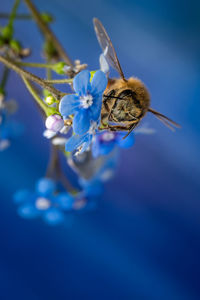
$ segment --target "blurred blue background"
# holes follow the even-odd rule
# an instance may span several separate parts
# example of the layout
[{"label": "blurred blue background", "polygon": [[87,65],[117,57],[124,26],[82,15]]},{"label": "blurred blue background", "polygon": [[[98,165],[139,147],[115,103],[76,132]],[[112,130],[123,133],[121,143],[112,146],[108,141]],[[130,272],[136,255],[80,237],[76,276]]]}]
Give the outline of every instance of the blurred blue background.
[{"label": "blurred blue background", "polygon": [[[48,157],[49,144],[42,136],[44,126],[36,107],[18,76],[14,73],[9,80],[9,97],[15,97],[21,105],[16,118],[26,124],[25,134],[11,145],[8,150],[0,154],[0,234],[1,239],[0,252],[0,299],[9,299],[106,299],[191,300],[200,298],[200,187],[199,183],[200,171],[199,147],[200,111],[200,1],[116,0],[98,0],[92,1],[38,0],[34,2],[41,11],[48,11],[56,17],[52,28],[72,58],[88,63],[90,69],[98,69],[98,58],[100,51],[92,25],[92,17],[97,17],[102,21],[111,37],[126,77],[133,75],[142,79],[150,90],[153,108],[165,114],[181,124],[182,129],[172,133],[150,114],[144,121],[157,131],[154,135],[137,135],[135,146],[131,149],[121,151],[120,164],[114,179],[107,183],[105,192],[97,211],[79,215],[75,217],[70,227],[67,221],[63,225],[53,228],[47,226],[41,220],[27,221],[17,216],[15,206],[12,201],[12,194],[19,188],[33,188],[35,181],[44,174]],[[16,21],[16,38],[24,41],[24,45],[33,48],[32,61],[41,61],[41,37],[33,22],[23,21]],[[1,12],[9,12],[14,2],[1,0]],[[20,8],[21,12],[27,12],[24,3]]]}]

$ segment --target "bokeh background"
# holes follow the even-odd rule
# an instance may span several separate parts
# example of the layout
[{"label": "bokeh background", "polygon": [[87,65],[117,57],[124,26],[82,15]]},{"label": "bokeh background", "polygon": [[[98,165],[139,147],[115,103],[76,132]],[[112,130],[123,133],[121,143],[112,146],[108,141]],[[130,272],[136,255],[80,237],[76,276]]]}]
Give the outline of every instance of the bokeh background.
[{"label": "bokeh background", "polygon": [[[97,17],[102,21],[111,37],[126,76],[134,75],[142,79],[150,90],[153,107],[182,124],[182,129],[172,133],[151,115],[147,116],[144,122],[157,131],[154,135],[137,135],[135,146],[131,149],[121,151],[120,163],[115,177],[106,185],[104,195],[96,211],[76,216],[70,226],[67,219],[64,224],[57,227],[49,227],[40,220],[26,221],[16,215],[16,208],[12,201],[12,194],[19,188],[33,188],[35,181],[44,174],[48,157],[49,144],[42,136],[44,126],[36,107],[18,76],[14,73],[9,80],[9,97],[14,97],[21,103],[16,119],[26,124],[25,132],[7,151],[0,153],[0,299],[60,299],[106,299],[191,300],[200,299],[200,177],[199,140],[200,120],[200,5],[199,1],[119,0],[76,0],[72,1],[58,0],[35,0],[34,2],[41,11],[47,11],[55,15],[54,30],[72,59],[78,59],[89,64],[90,69],[98,69],[98,58],[100,51],[92,25],[92,17]],[[42,39],[33,22],[23,21],[16,21],[16,37],[33,49],[32,61],[42,61],[40,53]],[[14,1],[1,0],[0,12],[9,12]],[[20,8],[21,13],[27,11],[24,4]]]}]

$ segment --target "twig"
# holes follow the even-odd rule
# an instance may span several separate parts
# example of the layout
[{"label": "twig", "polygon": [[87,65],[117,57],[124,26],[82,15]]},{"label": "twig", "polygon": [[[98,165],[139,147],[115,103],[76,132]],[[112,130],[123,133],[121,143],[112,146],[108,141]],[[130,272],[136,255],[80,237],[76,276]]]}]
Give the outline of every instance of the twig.
[{"label": "twig", "polygon": [[48,91],[54,95],[57,100],[60,100],[65,94],[56,89],[47,83],[39,77],[23,69],[22,69],[10,60],[2,56],[0,56],[0,62],[1,62],[9,68],[13,70],[17,73],[26,78],[38,84],[43,88],[47,89]]},{"label": "twig", "polygon": [[64,49],[54,34],[50,29],[47,24],[43,21],[40,15],[40,14],[36,8],[30,0],[24,0],[32,15],[40,29],[44,35],[46,39],[52,42],[59,55],[69,66],[73,67],[73,63],[72,62],[69,58]]},{"label": "twig", "polygon": [[47,83],[52,84],[61,84],[68,83],[68,84],[73,82],[73,79],[61,79],[55,80],[57,79],[53,79],[49,80],[43,80]]},{"label": "twig", "polygon": [[26,78],[22,76],[22,78],[28,90],[33,97],[35,99],[39,106],[40,106],[47,116],[53,113],[55,110],[54,108],[50,107],[47,106],[38,95],[37,93],[31,84]]},{"label": "twig", "polygon": [[[15,19],[23,20],[26,19],[24,20],[28,19],[32,19],[32,16],[27,14],[16,14],[15,17]],[[5,13],[0,13],[0,18],[3,19],[9,19],[10,15],[11,14]]]}]

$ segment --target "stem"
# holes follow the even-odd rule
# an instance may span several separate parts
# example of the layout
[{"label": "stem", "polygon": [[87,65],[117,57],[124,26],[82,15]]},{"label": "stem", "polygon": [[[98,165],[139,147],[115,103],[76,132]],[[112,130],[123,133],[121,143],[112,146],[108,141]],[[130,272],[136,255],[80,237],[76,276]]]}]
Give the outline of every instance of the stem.
[{"label": "stem", "polygon": [[52,79],[53,80],[45,80],[44,79],[45,83],[53,84],[57,84],[72,83],[73,81],[73,79],[60,79],[56,80]]},{"label": "stem", "polygon": [[55,146],[51,144],[51,150],[50,157],[46,173],[46,177],[58,179],[60,179],[61,182],[64,188],[71,193],[73,193],[73,194],[78,192],[71,184],[65,176],[62,171],[59,159],[58,151],[56,147],[57,146]]},{"label": "stem", "polygon": [[24,62],[16,62],[17,65],[22,66],[28,67],[41,68],[53,68],[53,67],[55,64],[36,63]]},{"label": "stem", "polygon": [[38,95],[37,93],[28,80],[23,76],[22,77],[22,78],[28,90],[33,97],[35,99],[39,106],[40,106],[47,116],[48,116],[52,108],[48,107],[42,100]]},{"label": "stem", "polygon": [[2,79],[0,84],[0,88],[4,90],[5,87],[7,82],[10,71],[7,67],[4,67]]},{"label": "stem", "polygon": [[15,19],[17,10],[20,2],[20,0],[15,0],[15,2],[9,18],[9,21],[8,26],[13,27],[13,23]]},{"label": "stem", "polygon": [[[27,14],[16,14],[15,17],[15,19],[20,19],[18,20],[22,19],[20,20],[27,19],[32,19],[32,16]],[[10,14],[6,13],[0,13],[0,18],[3,19],[9,19],[10,18]]]},{"label": "stem", "polygon": [[43,88],[47,89],[50,93],[52,93],[57,100],[60,100],[65,94],[56,89],[47,83],[45,83],[45,81],[39,77],[23,69],[22,69],[13,62],[10,60],[2,56],[0,56],[0,62],[1,62],[7,66],[9,68],[13,70],[17,73],[26,78],[38,84]]},{"label": "stem", "polygon": [[69,66],[73,67],[73,63],[71,61],[60,43],[57,39],[53,32],[52,32],[48,26],[42,19],[39,12],[38,12],[36,8],[30,0],[24,0],[37,24],[40,29],[46,38],[48,40],[52,42],[59,55]]}]

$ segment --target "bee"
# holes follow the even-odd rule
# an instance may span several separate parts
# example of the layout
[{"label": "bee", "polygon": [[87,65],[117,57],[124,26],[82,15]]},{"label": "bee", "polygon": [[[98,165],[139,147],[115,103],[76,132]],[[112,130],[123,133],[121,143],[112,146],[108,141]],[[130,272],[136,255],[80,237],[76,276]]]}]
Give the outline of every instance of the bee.
[{"label": "bee", "polygon": [[164,115],[151,108],[150,107],[150,96],[148,91],[142,81],[134,77],[127,79],[125,77],[121,67],[113,45],[102,23],[95,17],[93,21],[95,32],[99,43],[101,47],[105,58],[109,65],[117,71],[121,78],[108,79],[108,84],[104,93],[101,114],[101,124],[100,129],[107,129],[113,131],[128,131],[127,135],[124,138],[128,136],[131,132],[140,122],[147,112],[149,112],[153,114],[162,122],[171,129],[174,130],[174,127],[179,127],[181,126]]}]

